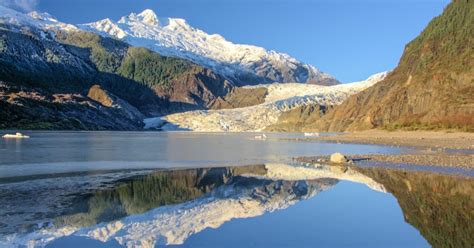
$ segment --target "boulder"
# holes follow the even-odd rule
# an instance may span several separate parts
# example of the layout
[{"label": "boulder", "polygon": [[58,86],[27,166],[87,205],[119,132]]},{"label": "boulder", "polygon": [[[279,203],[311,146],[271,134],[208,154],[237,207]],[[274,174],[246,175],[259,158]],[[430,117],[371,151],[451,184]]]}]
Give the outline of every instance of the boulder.
[{"label": "boulder", "polygon": [[332,163],[336,163],[341,164],[346,163],[348,161],[346,157],[343,154],[339,153],[335,153],[331,154],[330,158],[330,162]]}]

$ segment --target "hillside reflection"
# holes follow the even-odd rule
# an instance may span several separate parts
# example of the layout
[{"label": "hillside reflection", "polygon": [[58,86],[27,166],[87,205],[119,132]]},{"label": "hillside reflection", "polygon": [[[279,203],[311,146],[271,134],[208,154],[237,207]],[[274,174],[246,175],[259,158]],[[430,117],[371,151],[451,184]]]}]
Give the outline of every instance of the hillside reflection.
[{"label": "hillside reflection", "polygon": [[396,198],[404,214],[405,220],[420,231],[427,241],[434,247],[446,248],[447,247],[474,247],[474,182],[473,178],[449,175],[445,175],[427,172],[412,172],[392,169],[376,168],[359,168],[358,170],[380,183],[384,185],[388,192],[393,194]]},{"label": "hillside reflection", "polygon": [[179,170],[159,171],[143,176],[138,176],[121,180],[116,183],[112,188],[98,191],[91,194],[78,196],[74,201],[73,208],[66,211],[63,216],[56,218],[54,222],[56,226],[76,226],[80,227],[93,225],[102,222],[106,222],[114,220],[130,215],[139,214],[160,206],[177,204],[193,200],[200,197],[214,190],[221,185],[234,183],[231,179],[245,173],[260,174],[265,175],[265,167],[261,165],[249,166],[217,168],[206,168]]},{"label": "hillside reflection", "polygon": [[[105,183],[93,190],[85,189],[83,180],[64,188],[41,203],[41,197],[34,192],[44,191],[41,185],[57,184],[59,188],[72,178],[38,179],[16,184],[1,184],[0,202],[10,204],[7,211],[0,211],[0,217],[6,221],[0,227],[0,244],[13,245],[45,246],[60,238],[83,237],[103,242],[114,242],[127,247],[184,244],[189,237],[209,228],[216,229],[225,223],[235,219],[252,218],[288,208],[302,200],[309,199],[336,186],[341,180],[365,185],[374,191],[391,194],[396,198],[404,216],[405,221],[415,227],[433,247],[473,247],[474,191],[474,179],[467,177],[439,174],[428,172],[414,172],[382,168],[366,168],[317,165],[313,166],[301,166],[285,164],[264,164],[245,166],[168,170],[155,171],[134,175],[123,173],[121,178]],[[20,204],[29,198],[41,204],[27,209],[27,215]],[[24,200],[12,201],[21,196]],[[101,179],[109,177],[107,173]]]}]

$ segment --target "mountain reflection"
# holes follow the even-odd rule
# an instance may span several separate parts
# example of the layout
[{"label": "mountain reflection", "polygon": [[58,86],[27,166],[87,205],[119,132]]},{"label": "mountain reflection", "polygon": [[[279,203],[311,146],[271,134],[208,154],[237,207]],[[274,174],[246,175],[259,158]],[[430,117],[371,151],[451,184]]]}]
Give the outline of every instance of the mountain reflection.
[{"label": "mountain reflection", "polygon": [[[152,247],[156,245],[184,244],[189,237],[208,228],[216,228],[233,219],[256,217],[275,211],[285,209],[302,200],[310,198],[333,187],[341,180],[364,184],[372,190],[391,193],[397,200],[404,214],[405,220],[417,229],[433,247],[472,247],[474,228],[471,222],[474,216],[474,179],[458,176],[437,174],[428,172],[411,172],[392,169],[327,166],[322,165],[310,166],[299,166],[284,164],[264,164],[247,166],[169,170],[157,171],[119,178],[104,184],[94,190],[71,190],[76,187],[70,187],[47,199],[49,205],[61,207],[36,206],[38,214],[21,215],[23,211],[0,212],[0,216],[9,222],[0,226],[0,245],[17,246],[45,246],[58,239],[70,236],[84,237],[104,242],[112,241],[124,246],[133,247]],[[8,209],[21,209],[21,201],[8,201],[15,197],[13,186],[9,187],[1,186],[9,189],[0,194],[0,202],[10,202]],[[53,183],[50,181],[32,180],[29,184],[40,185]],[[54,179],[59,186],[69,179]],[[19,195],[26,191],[17,191]],[[35,197],[33,192],[29,197]],[[39,211],[46,208],[46,212]]]},{"label": "mountain reflection", "polygon": [[207,168],[180,170],[162,171],[156,172],[143,176],[138,176],[121,180],[116,183],[113,188],[98,191],[91,194],[78,196],[74,201],[74,208],[65,212],[63,216],[56,218],[54,222],[56,226],[76,226],[81,227],[114,220],[130,215],[142,213],[154,208],[166,205],[178,204],[198,198],[224,184],[232,184],[231,179],[243,173],[261,174],[265,174],[265,167],[261,165],[250,166],[219,168]]}]

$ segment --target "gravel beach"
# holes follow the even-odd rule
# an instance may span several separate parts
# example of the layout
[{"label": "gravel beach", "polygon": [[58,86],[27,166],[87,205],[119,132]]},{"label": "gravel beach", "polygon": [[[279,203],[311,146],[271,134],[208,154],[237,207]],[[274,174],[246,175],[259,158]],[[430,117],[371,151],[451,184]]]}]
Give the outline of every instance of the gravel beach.
[{"label": "gravel beach", "polygon": [[474,133],[456,132],[413,131],[392,131],[394,132],[379,130],[371,130],[367,131],[355,132],[331,136],[323,136],[316,139],[332,142],[351,143],[374,144],[379,144],[397,146],[408,146],[438,149],[455,149],[474,150]]},{"label": "gravel beach", "polygon": [[[383,154],[371,155],[364,155],[364,154],[348,157],[348,159],[354,161],[367,160],[394,163],[435,166],[474,168],[474,133],[451,132],[413,131],[393,131],[393,132],[378,130],[371,130],[367,131],[348,133],[332,136],[323,136],[316,139],[330,142],[345,143],[374,144],[414,147],[417,148],[409,154],[387,155]],[[295,160],[302,162],[319,162],[328,160],[328,157],[302,157]]]}]

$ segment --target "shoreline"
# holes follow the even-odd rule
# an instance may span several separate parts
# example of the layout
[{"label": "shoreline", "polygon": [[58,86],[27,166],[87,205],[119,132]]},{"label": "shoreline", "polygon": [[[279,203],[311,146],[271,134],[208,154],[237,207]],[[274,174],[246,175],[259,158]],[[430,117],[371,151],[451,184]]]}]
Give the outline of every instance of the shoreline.
[{"label": "shoreline", "polygon": [[347,156],[348,162],[344,164],[334,164],[329,161],[329,156],[314,156],[298,157],[294,158],[295,161],[305,163],[320,163],[336,165],[355,165],[357,166],[363,163],[370,162],[370,163],[377,162],[387,163],[393,165],[420,166],[445,167],[453,168],[474,169],[474,154],[460,154],[454,153],[450,154],[439,152],[438,153],[426,154],[421,153],[419,154],[399,154],[395,155],[391,154],[375,154],[353,155]]},{"label": "shoreline", "polygon": [[433,131],[395,131],[373,130],[369,130],[367,131],[362,131],[329,136],[323,136],[314,139],[317,140],[332,142],[343,143],[374,144],[396,146],[404,146],[429,149],[444,150],[448,149],[463,150],[469,150],[474,151],[474,133],[460,132],[451,132],[441,131],[437,132]]},{"label": "shoreline", "polygon": [[[308,140],[319,140],[328,142],[385,145],[401,147],[413,147],[414,151],[409,153],[395,154],[359,154],[347,157],[349,161],[357,165],[358,161],[364,161],[381,162],[393,164],[401,164],[421,166],[455,167],[460,168],[474,169],[474,133],[454,132],[414,131],[394,131],[371,130],[367,131],[363,131],[331,136],[324,136]],[[296,158],[298,161],[307,162],[328,161],[328,156],[318,156],[316,157],[304,157]]]}]

